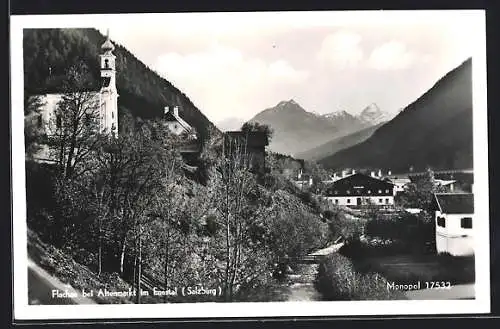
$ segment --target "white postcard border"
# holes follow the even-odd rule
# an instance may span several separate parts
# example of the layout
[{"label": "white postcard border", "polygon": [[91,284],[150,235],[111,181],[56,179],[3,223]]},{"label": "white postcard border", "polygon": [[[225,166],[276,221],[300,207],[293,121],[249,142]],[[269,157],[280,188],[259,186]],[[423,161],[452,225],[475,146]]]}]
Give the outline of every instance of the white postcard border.
[{"label": "white postcard border", "polygon": [[[457,11],[403,11],[394,13],[400,22],[425,19],[426,15],[440,15],[452,17],[474,28],[477,36],[472,64],[473,72],[473,130],[475,214],[480,220],[476,221],[476,300],[386,301],[306,302],[228,303],[197,303],[130,305],[28,305],[27,274],[27,241],[25,185],[24,119],[23,110],[23,54],[22,50],[23,28],[105,26],[107,21],[120,15],[55,15],[33,16],[11,16],[11,42],[12,160],[13,222],[13,251],[14,319],[21,320],[148,318],[280,317],[325,316],[404,315],[427,314],[473,314],[490,312],[490,281],[489,214],[486,81],[486,49],[485,10],[461,10]],[[284,19],[288,16],[293,20],[301,19],[319,24],[354,24],[358,22],[384,24],[385,20],[381,11],[363,12],[300,12],[258,13],[264,17],[275,14]],[[240,15],[244,17],[254,13],[218,13],[218,15]],[[166,14],[170,15],[205,15],[203,14]]]}]

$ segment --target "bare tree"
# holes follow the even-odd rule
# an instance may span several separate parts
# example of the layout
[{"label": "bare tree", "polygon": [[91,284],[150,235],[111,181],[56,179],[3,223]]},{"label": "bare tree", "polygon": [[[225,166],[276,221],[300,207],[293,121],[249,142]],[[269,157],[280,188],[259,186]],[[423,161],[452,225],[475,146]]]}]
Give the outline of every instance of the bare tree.
[{"label": "bare tree", "polygon": [[53,156],[61,169],[63,177],[67,179],[76,177],[86,171],[90,170],[88,158],[92,156],[92,152],[95,148],[99,139],[99,120],[100,112],[99,94],[91,89],[90,74],[84,63],[79,63],[68,70],[67,79],[64,84],[64,92],[57,106],[57,108],[49,123],[49,143],[52,147]]}]

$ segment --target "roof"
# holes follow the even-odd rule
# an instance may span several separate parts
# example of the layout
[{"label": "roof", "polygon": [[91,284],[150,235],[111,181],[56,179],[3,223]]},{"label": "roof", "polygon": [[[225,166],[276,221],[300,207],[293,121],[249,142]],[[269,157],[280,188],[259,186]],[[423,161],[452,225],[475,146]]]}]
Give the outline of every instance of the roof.
[{"label": "roof", "polygon": [[438,209],[441,213],[452,214],[474,214],[474,198],[472,193],[435,193],[435,205],[437,211]]},{"label": "roof", "polygon": [[174,110],[169,110],[165,115],[164,113],[163,119],[168,122],[178,122],[183,128],[187,130],[191,129],[191,126],[176,113],[175,112]]},{"label": "roof", "polygon": [[394,184],[391,183],[377,178],[372,177],[368,175],[361,173],[355,173],[343,178],[340,178],[331,185],[348,184],[368,183],[371,184],[378,184],[386,186],[390,188],[392,188]]},{"label": "roof", "polygon": [[234,138],[238,138],[242,140],[246,140],[248,146],[251,147],[264,147],[268,145],[269,145],[268,135],[264,132],[256,131],[245,132],[239,131],[229,131],[225,133],[227,137]]},{"label": "roof", "polygon": [[390,179],[390,183],[391,182],[396,185],[403,185],[411,183],[411,180],[408,178],[396,178],[394,179]]},{"label": "roof", "polygon": [[456,182],[456,180],[447,180],[435,179],[436,182],[442,186],[446,186],[452,184]]},{"label": "roof", "polygon": [[113,44],[110,40],[109,38],[109,36],[103,44],[102,43],[101,49],[105,51],[113,51],[115,48]]},{"label": "roof", "polygon": [[[335,181],[328,186],[326,193],[327,195],[346,196],[366,195],[381,196],[392,195],[394,184],[380,179],[374,178],[368,175],[361,173],[356,173],[346,177],[342,178]],[[381,193],[377,193],[380,189]]]}]

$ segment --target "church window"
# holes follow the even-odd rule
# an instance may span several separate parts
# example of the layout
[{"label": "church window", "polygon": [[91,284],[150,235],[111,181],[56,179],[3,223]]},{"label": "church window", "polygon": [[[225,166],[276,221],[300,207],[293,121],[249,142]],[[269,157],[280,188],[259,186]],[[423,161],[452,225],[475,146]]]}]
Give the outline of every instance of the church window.
[{"label": "church window", "polygon": [[108,69],[109,67],[109,59],[105,59],[105,68]]},{"label": "church window", "polygon": [[347,202],[348,203],[352,202],[351,201],[348,197]]}]

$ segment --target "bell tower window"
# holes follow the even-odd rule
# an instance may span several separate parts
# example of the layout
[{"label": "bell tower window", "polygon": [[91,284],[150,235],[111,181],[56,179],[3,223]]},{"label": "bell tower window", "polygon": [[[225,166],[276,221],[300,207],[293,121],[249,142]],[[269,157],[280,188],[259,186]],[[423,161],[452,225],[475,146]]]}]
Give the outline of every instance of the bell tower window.
[{"label": "bell tower window", "polygon": [[109,69],[109,59],[105,59],[105,65],[104,65],[106,69]]}]

